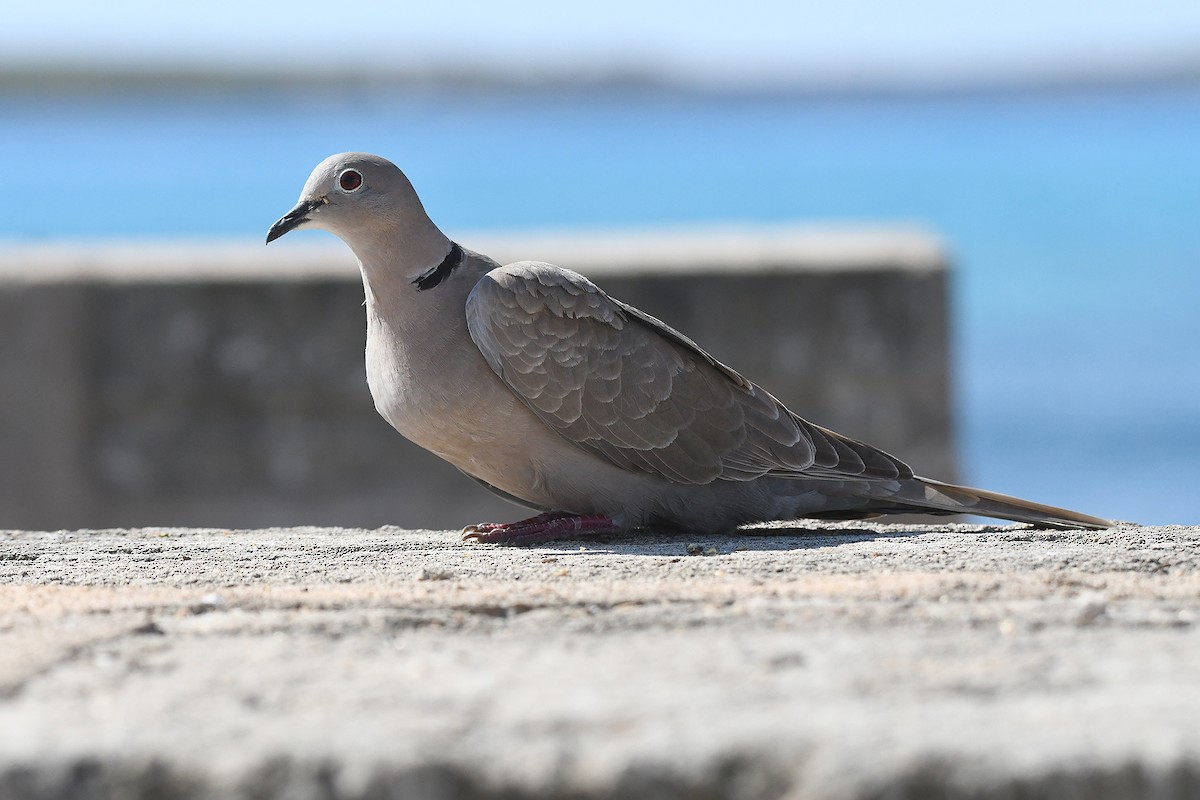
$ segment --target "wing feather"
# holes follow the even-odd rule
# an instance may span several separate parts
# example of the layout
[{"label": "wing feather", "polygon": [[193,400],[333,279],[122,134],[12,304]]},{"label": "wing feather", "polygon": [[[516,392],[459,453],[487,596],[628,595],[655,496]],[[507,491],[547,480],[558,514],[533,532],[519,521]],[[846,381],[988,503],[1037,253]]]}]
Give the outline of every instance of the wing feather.
[{"label": "wing feather", "polygon": [[493,370],[526,406],[562,437],[624,469],[658,474],[676,482],[700,484],[718,480],[751,480],[761,476],[897,478],[911,476],[910,468],[886,453],[814,425],[791,413],[775,398],[702,350],[691,340],[651,316],[611,298],[578,273],[537,262],[522,262],[493,270],[480,279],[467,301],[466,312],[470,335]]}]

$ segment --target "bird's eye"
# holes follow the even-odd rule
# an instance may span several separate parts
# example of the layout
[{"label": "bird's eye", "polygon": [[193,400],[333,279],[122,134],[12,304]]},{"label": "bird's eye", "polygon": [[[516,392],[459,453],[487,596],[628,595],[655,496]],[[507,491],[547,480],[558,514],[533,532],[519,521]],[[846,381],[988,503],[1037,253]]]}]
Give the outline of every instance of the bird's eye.
[{"label": "bird's eye", "polygon": [[341,189],[346,192],[354,192],[362,186],[363,180],[362,175],[357,171],[352,169],[348,169],[341,173],[338,179],[338,184]]}]

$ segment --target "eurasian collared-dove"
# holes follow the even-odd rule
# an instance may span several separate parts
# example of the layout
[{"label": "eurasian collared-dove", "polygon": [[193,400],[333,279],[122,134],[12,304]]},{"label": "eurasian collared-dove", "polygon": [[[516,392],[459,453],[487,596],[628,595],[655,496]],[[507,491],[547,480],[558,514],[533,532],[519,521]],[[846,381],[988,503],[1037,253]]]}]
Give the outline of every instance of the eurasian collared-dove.
[{"label": "eurasian collared-dove", "polygon": [[358,258],[365,288],[367,325],[366,372],[377,410],[395,429],[503,497],[544,513],[515,523],[468,525],[464,536],[484,541],[528,543],[584,532],[612,532],[644,527],[663,527],[697,533],[724,532],[746,523],[794,518],[849,519],[896,513],[976,514],[1057,527],[1105,528],[1107,520],[988,492],[918,477],[898,458],[800,419],[769,394],[657,319],[610,297],[577,272],[530,260],[504,266],[452,242],[430,220],[406,176],[387,159],[359,152],[327,158],[311,174],[296,206],[269,229],[267,243],[302,225],[324,229],[342,238]]}]

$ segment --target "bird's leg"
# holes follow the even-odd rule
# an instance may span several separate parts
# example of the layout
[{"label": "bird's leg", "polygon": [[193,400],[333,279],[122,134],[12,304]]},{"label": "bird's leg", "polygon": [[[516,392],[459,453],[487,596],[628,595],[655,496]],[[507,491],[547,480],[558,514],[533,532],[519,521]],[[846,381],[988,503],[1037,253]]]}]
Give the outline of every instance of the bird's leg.
[{"label": "bird's leg", "polygon": [[610,517],[603,515],[577,515],[564,512],[546,512],[530,518],[511,523],[482,523],[468,526],[462,530],[463,540],[511,544],[532,544],[566,537],[574,533],[597,533],[617,531],[616,527]]}]

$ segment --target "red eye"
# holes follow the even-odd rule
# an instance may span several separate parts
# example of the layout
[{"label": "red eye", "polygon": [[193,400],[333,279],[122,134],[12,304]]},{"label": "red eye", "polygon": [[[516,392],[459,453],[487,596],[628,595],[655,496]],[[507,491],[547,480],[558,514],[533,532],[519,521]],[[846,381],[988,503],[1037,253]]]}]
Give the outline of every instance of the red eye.
[{"label": "red eye", "polygon": [[352,192],[361,187],[363,180],[360,173],[352,169],[348,169],[339,176],[338,181],[340,188],[347,192]]}]

